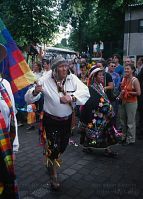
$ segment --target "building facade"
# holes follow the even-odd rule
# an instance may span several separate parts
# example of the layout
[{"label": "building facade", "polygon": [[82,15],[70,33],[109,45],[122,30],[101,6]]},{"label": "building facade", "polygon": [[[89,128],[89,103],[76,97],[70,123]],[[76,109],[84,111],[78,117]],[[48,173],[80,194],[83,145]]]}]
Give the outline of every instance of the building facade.
[{"label": "building facade", "polygon": [[123,51],[124,53],[124,57],[126,56],[130,56],[136,63],[137,58],[143,56],[143,3],[138,3],[140,4],[132,4],[128,6],[128,8],[125,13],[125,21],[124,38],[124,47]]}]

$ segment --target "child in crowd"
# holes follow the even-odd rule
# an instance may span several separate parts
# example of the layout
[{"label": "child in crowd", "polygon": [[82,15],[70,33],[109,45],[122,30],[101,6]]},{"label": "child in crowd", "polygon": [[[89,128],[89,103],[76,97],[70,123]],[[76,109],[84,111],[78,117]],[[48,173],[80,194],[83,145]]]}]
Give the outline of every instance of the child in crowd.
[{"label": "child in crowd", "polygon": [[28,105],[27,106],[27,114],[28,112],[27,117],[27,124],[29,125],[27,129],[28,130],[34,130],[35,129],[34,124],[36,121],[36,105],[34,104],[30,104]]}]

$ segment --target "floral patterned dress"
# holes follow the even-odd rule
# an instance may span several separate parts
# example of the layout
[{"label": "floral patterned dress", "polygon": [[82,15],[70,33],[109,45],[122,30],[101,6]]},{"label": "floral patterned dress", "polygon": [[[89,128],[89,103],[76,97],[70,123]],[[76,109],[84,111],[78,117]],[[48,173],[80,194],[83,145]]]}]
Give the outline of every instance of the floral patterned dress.
[{"label": "floral patterned dress", "polygon": [[105,148],[109,146],[117,143],[118,139],[117,140],[118,133],[116,129],[114,128],[113,123],[114,114],[112,106],[109,101],[105,93],[101,84],[95,84],[95,83],[89,87],[90,95],[91,95],[89,99],[84,106],[81,111],[81,118],[80,118],[82,126],[84,126],[86,131],[85,132],[84,143],[82,144],[86,147]]}]

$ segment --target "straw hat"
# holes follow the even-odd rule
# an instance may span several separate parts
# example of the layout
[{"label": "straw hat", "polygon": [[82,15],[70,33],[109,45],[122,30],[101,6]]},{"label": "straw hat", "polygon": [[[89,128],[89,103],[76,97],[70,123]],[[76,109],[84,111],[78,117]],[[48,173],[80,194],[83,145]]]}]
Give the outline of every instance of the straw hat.
[{"label": "straw hat", "polygon": [[1,44],[0,45],[0,64],[7,55],[7,51],[5,46]]},{"label": "straw hat", "polygon": [[91,76],[99,71],[103,71],[104,70],[100,68],[95,65],[90,69],[89,74],[89,78],[91,78]]}]

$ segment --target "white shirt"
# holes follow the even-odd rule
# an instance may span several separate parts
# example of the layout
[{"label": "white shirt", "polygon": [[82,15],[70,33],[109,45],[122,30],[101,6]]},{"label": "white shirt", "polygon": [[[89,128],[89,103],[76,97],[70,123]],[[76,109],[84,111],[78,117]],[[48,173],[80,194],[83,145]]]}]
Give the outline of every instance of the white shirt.
[{"label": "white shirt", "polygon": [[[3,85],[6,89],[8,93],[11,100],[14,112],[14,119],[16,131],[16,135],[15,139],[13,143],[13,149],[14,151],[18,151],[19,145],[18,135],[17,130],[17,122],[15,114],[16,114],[15,104],[14,99],[10,85],[8,81],[4,79],[3,78],[2,83]],[[6,127],[9,128],[10,126],[10,113],[9,108],[5,101],[4,100],[1,95],[1,92],[0,95],[0,111],[1,111],[6,123]],[[1,82],[1,77],[0,80]]]},{"label": "white shirt", "polygon": [[40,80],[38,79],[42,77],[42,72],[33,72],[36,78],[36,80]]},{"label": "white shirt", "polygon": [[51,69],[48,71],[44,70],[42,76],[48,75],[48,74],[51,70]]},{"label": "white shirt", "polygon": [[[63,96],[63,93],[59,93],[57,87],[57,86],[53,78],[52,77],[52,71],[49,72],[47,76],[43,76],[39,81],[39,84],[42,85],[44,97],[44,108],[43,106],[44,111],[52,115],[59,117],[63,117],[68,116],[72,113],[72,109],[70,105],[68,104],[61,104],[60,101],[60,97]],[[68,95],[73,95],[77,98],[76,103],[78,105],[84,105],[89,98],[90,96],[88,88],[85,84],[80,81],[76,75],[72,74],[71,74],[67,76],[64,86],[64,91],[66,91]],[[32,103],[40,99],[40,95],[42,94],[38,94],[35,98],[32,93],[34,89],[35,88],[30,88],[25,95],[25,99],[27,102],[28,103]]]},{"label": "white shirt", "polygon": [[94,44],[93,47],[93,52],[97,52],[97,44]]},{"label": "white shirt", "polygon": [[100,42],[100,50],[103,50],[104,49],[104,45],[103,42]]}]

